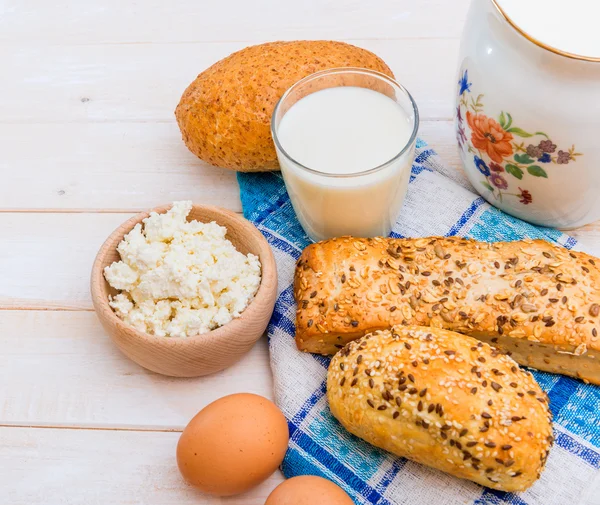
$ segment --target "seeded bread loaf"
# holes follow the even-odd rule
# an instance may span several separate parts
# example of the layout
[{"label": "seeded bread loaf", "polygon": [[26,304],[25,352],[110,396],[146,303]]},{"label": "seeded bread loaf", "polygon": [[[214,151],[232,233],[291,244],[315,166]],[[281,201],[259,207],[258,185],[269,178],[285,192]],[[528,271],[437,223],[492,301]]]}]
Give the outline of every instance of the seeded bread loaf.
[{"label": "seeded bread loaf", "polygon": [[330,362],[327,381],[327,393],[331,412],[348,431],[372,444],[395,454],[498,490],[521,491],[529,487],[540,476],[553,441],[548,399],[530,374],[520,369],[513,360],[489,345],[453,332],[435,328],[408,326],[398,326],[388,330],[377,331],[347,345]]},{"label": "seeded bread loaf", "polygon": [[343,67],[361,67],[381,72],[391,77],[394,75],[384,61],[371,52],[347,43],[332,41],[287,41],[267,43],[248,47],[234,53],[213,65],[200,74],[185,91],[176,109],[175,114],[185,143],[191,152],[203,160],[213,165],[245,172],[278,170],[279,166],[270,128],[271,118],[275,105],[287,89],[306,76],[321,70]]},{"label": "seeded bread loaf", "polygon": [[598,333],[600,325],[600,276],[595,259],[584,253],[572,252],[541,240],[489,243],[457,238],[389,239],[382,238],[366,239],[343,237],[307,246],[298,261],[295,278],[294,292],[298,306],[296,324],[296,342],[300,350],[323,354],[333,354],[347,343],[377,329],[386,329],[396,324],[419,325],[450,329],[488,342],[509,353],[520,364],[551,372],[575,376],[600,385],[600,344]]}]

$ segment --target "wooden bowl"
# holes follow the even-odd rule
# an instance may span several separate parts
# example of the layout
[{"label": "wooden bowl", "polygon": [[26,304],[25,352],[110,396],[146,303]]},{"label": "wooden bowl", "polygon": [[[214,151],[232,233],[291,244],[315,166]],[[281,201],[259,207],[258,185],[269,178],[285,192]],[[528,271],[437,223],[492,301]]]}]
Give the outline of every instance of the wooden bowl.
[{"label": "wooden bowl", "polygon": [[[124,223],[110,235],[99,251],[93,265],[91,277],[91,292],[94,308],[104,328],[113,341],[126,356],[147,369],[165,375],[179,377],[195,377],[210,374],[226,368],[240,359],[264,333],[273,311],[276,297],[277,273],[274,257],[269,245],[260,232],[247,220],[228,210],[210,206],[194,205],[188,219],[204,222],[214,221],[228,229],[227,237],[239,251],[245,254],[252,253],[259,257],[262,268],[261,284],[253,300],[240,316],[227,324],[208,333],[186,338],[161,337],[138,331],[120,319],[109,306],[108,297],[119,292],[110,287],[103,274],[104,268],[120,258],[116,248],[126,234],[137,224],[150,215],[151,211],[138,214]],[[169,204],[151,210],[162,214],[171,208]]]}]

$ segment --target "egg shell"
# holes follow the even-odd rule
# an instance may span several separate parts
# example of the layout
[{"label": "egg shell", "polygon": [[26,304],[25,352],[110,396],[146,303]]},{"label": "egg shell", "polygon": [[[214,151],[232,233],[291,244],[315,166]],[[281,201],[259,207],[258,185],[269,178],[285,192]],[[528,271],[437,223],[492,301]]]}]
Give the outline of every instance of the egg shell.
[{"label": "egg shell", "polygon": [[354,502],[344,490],[329,480],[316,476],[296,476],[285,481],[275,488],[266,500],[265,505],[354,505]]},{"label": "egg shell", "polygon": [[289,438],[289,432],[286,419],[276,405],[264,397],[247,393],[226,396],[210,404],[200,411],[188,424],[180,437],[177,448],[177,461],[180,472],[186,481],[206,493],[218,496],[230,496],[249,490],[262,482],[272,474],[281,463],[285,454]]}]

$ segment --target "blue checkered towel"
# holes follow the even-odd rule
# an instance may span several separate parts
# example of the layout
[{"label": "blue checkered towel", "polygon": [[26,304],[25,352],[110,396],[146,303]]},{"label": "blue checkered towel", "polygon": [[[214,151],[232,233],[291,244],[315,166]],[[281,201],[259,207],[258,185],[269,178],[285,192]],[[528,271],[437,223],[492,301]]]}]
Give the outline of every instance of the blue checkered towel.
[{"label": "blue checkered towel", "polygon": [[[494,491],[386,453],[347,433],[331,415],[326,400],[326,375],[329,358],[298,352],[294,339],[295,306],[292,285],[295,263],[302,251],[310,242],[296,218],[280,173],[240,174],[239,179],[244,215],[256,225],[268,240],[275,254],[279,275],[278,298],[268,330],[271,365],[274,377],[276,402],[287,418],[290,430],[289,448],[282,466],[285,477],[307,474],[320,475],[334,481],[348,492],[358,504],[454,505],[459,504],[600,505],[600,388],[563,376],[534,372],[539,385],[548,393],[553,414],[556,440],[542,477],[531,489],[518,495]],[[527,237],[544,239],[571,248],[578,246],[576,241],[558,231],[533,226],[511,217],[486,203],[460,174],[447,168],[424,142],[419,141],[408,192],[401,215],[392,233],[393,237],[415,237],[435,235],[459,235],[483,241],[514,240]]]}]

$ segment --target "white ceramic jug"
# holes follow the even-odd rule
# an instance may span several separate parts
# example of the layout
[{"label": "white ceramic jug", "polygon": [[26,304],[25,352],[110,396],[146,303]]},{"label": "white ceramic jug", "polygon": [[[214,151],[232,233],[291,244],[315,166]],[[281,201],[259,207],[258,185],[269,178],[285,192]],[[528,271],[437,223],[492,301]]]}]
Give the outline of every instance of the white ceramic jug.
[{"label": "white ceramic jug", "polygon": [[466,173],[477,191],[492,204],[515,216],[540,225],[568,228],[584,225],[600,218],[600,57],[578,56],[544,44],[527,33],[502,10],[502,0],[473,0],[462,39],[457,95],[456,132],[461,156]]}]

